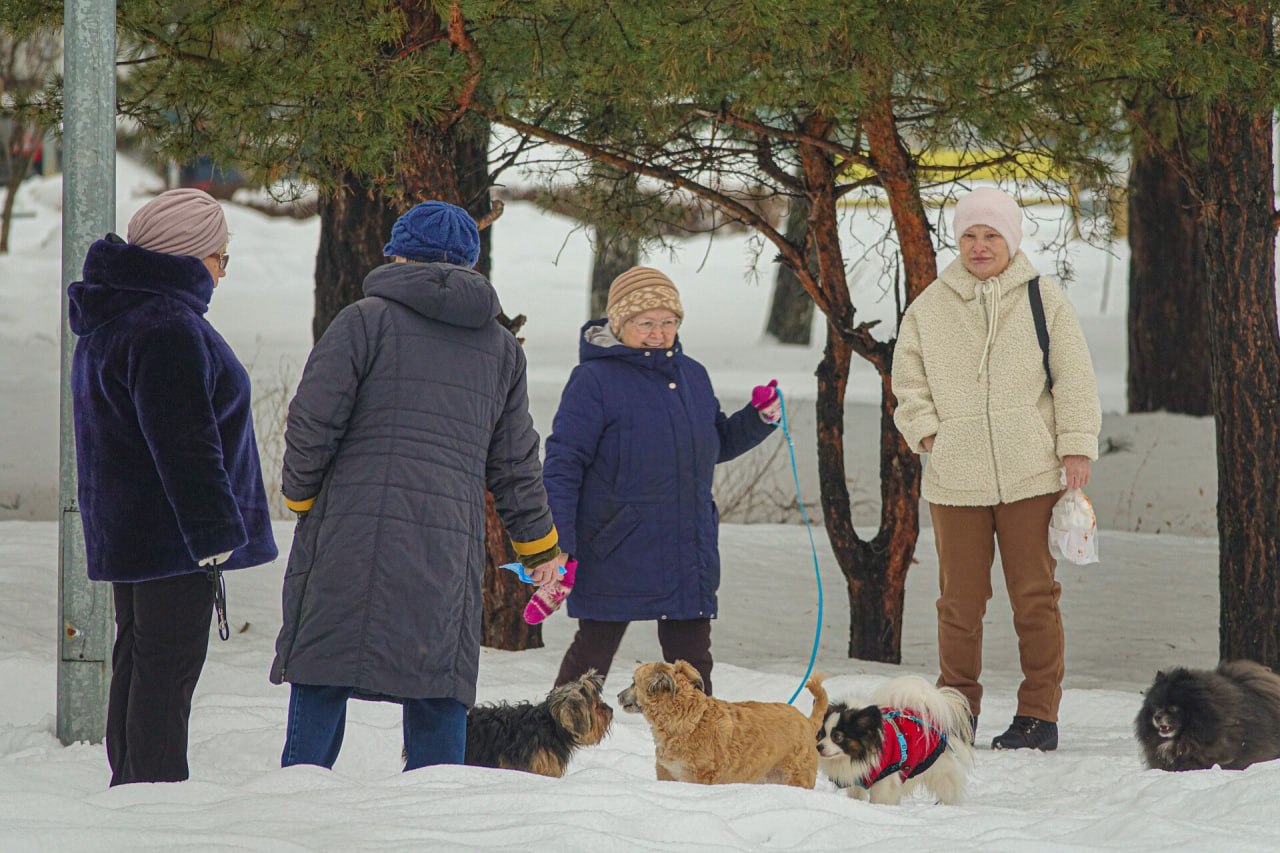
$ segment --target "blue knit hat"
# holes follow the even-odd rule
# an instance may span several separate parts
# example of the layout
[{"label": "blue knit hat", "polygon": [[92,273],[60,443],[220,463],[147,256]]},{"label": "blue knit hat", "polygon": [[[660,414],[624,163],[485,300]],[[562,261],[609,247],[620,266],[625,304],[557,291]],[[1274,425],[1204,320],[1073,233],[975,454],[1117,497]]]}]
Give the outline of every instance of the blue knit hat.
[{"label": "blue knit hat", "polygon": [[480,246],[479,233],[476,223],[464,209],[449,203],[434,200],[418,204],[399,217],[392,229],[389,242],[384,246],[383,255],[389,257],[402,257],[409,260],[424,262],[445,262],[473,268],[479,258]]}]

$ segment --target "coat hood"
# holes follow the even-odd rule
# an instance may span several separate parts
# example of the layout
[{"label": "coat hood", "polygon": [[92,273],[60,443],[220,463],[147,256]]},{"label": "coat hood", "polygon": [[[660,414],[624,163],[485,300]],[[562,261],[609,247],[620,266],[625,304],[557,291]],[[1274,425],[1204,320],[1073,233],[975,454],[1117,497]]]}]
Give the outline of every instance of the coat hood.
[{"label": "coat hood", "polygon": [[396,302],[428,318],[463,328],[480,328],[497,317],[502,310],[495,289],[483,275],[469,268],[445,263],[389,263],[372,270],[364,280],[363,289],[366,296],[376,296]]},{"label": "coat hood", "polygon": [[[629,359],[638,364],[653,364],[652,358],[646,362],[645,356],[646,350],[629,347],[623,344],[611,330],[607,318],[589,321],[580,328],[579,357],[580,363],[602,358]],[[677,355],[683,352],[678,335],[671,349]]]},{"label": "coat hood", "polygon": [[95,241],[88,250],[83,267],[82,279],[68,286],[70,327],[79,336],[90,334],[107,323],[158,295],[175,299],[201,315],[207,313],[214,286],[213,279],[201,260],[194,257],[163,254],[122,242],[118,238]]}]

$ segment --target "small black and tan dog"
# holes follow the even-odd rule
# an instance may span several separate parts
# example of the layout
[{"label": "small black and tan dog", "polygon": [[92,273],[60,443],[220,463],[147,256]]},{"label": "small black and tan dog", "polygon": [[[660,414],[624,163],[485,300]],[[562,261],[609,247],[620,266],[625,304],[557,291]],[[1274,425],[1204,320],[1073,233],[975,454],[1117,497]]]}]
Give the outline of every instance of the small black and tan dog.
[{"label": "small black and tan dog", "polygon": [[603,677],[591,670],[577,680],[555,688],[540,702],[504,703],[474,706],[468,714],[465,765],[518,770],[556,778],[562,777],[576,748],[599,744],[607,734],[613,717],[613,709],[602,699]]}]

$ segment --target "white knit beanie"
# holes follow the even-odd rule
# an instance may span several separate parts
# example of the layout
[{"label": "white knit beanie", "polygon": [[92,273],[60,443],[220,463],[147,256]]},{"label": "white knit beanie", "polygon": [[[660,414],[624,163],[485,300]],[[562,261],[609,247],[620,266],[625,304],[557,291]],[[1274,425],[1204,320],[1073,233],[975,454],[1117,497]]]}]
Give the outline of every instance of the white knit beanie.
[{"label": "white knit beanie", "polygon": [[953,230],[956,241],[969,228],[976,225],[985,225],[995,230],[1005,239],[1011,257],[1017,253],[1022,237],[1022,212],[1016,201],[1004,192],[992,187],[980,187],[960,199],[956,204],[953,221]]}]

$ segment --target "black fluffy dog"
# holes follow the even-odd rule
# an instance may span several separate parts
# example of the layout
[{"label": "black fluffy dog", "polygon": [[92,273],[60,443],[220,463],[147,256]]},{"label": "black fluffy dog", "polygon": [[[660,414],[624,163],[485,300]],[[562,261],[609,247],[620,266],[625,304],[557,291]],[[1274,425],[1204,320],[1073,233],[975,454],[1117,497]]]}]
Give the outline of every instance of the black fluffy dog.
[{"label": "black fluffy dog", "polygon": [[465,764],[523,771],[551,777],[562,777],[574,751],[579,747],[598,744],[606,735],[612,719],[612,709],[602,698],[603,678],[592,670],[579,679],[553,689],[544,701],[537,703],[524,702],[515,704],[477,705],[468,714]]},{"label": "black fluffy dog", "polygon": [[1226,769],[1244,769],[1257,762],[1280,758],[1280,676],[1252,661],[1225,661],[1212,671],[1180,668],[1157,673],[1135,722],[1135,732],[1149,768],[1173,771],[1207,769],[1216,765]]}]

